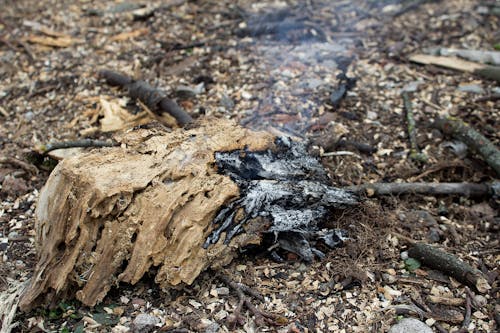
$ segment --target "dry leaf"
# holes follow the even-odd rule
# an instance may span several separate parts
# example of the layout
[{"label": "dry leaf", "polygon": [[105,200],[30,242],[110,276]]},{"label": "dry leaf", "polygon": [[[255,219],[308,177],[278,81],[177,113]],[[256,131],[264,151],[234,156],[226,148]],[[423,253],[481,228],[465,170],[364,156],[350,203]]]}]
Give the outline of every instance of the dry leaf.
[{"label": "dry leaf", "polygon": [[100,121],[101,127],[101,131],[106,132],[110,132],[122,130],[150,122],[151,122],[153,118],[151,118],[149,114],[145,112],[141,112],[135,115],[129,113],[126,109],[121,106],[119,101],[108,101],[104,98],[100,98],[101,112],[103,117]]}]

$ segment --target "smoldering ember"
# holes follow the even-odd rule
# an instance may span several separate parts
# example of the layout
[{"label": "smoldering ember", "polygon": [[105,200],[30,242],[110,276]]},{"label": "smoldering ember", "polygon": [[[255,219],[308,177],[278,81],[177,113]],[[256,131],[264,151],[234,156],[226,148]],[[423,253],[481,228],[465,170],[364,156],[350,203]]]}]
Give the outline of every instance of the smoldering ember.
[{"label": "smoldering ember", "polygon": [[500,326],[499,119],[500,41],[498,33],[500,6],[493,1],[372,1],[111,1],[94,2],[3,0],[0,16],[0,252],[0,332],[482,332],[496,332]]}]

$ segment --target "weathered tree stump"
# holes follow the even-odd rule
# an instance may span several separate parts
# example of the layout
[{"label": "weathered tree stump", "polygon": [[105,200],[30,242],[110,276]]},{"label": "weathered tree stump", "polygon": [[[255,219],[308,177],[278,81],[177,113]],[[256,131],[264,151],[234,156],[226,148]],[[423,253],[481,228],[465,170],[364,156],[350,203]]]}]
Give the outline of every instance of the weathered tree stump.
[{"label": "weathered tree stump", "polygon": [[[228,120],[205,120],[188,130],[179,129],[169,133],[161,129],[137,129],[114,138],[121,146],[99,148],[64,160],[55,168],[41,192],[36,212],[36,240],[39,260],[29,285],[20,300],[20,309],[27,310],[38,305],[74,296],[85,305],[92,306],[101,301],[112,287],[121,282],[136,284],[151,267],[157,267],[155,280],[163,289],[191,284],[202,271],[229,263],[237,253],[235,249],[261,242],[263,233],[273,233],[281,246],[297,253],[306,261],[322,254],[308,240],[315,235],[331,248],[342,241],[342,235],[318,229],[318,221],[326,215],[327,210],[357,204],[357,197],[349,192],[325,185],[326,173],[319,162],[306,154],[302,146],[278,139],[267,133],[249,131]],[[265,218],[271,223],[261,223]]]}]

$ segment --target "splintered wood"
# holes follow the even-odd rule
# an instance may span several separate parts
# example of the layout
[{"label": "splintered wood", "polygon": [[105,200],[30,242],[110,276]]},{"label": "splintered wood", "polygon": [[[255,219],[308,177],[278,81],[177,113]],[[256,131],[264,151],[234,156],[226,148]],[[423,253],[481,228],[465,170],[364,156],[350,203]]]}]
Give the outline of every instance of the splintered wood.
[{"label": "splintered wood", "polygon": [[246,130],[228,121],[203,122],[192,130],[178,130],[171,133],[152,129],[139,129],[117,138],[122,146],[96,149],[64,160],[53,171],[41,193],[36,213],[38,263],[29,285],[20,300],[20,307],[24,310],[65,297],[74,296],[84,304],[92,306],[103,299],[111,287],[121,282],[136,283],[153,266],[157,267],[156,281],[163,289],[191,283],[203,270],[228,263],[236,253],[235,248],[259,241],[259,233],[246,232],[235,236],[228,245],[220,241],[206,249],[202,245],[213,230],[212,221],[221,207],[239,196],[239,186],[228,177],[217,173],[214,158],[215,152],[247,149],[251,151],[267,149],[273,145],[274,137],[269,134]]}]

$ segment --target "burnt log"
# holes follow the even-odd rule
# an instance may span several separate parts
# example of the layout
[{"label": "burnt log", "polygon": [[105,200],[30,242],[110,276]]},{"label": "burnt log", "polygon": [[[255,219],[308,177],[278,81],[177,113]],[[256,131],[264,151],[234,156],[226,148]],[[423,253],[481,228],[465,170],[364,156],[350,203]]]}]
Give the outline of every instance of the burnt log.
[{"label": "burnt log", "polygon": [[271,235],[276,245],[297,253],[307,261],[320,254],[314,247],[316,240],[333,247],[342,241],[342,233],[321,229],[320,221],[326,218],[329,210],[358,204],[357,197],[352,193],[329,186],[326,173],[317,160],[307,155],[304,146],[263,132],[253,132],[226,120],[204,120],[188,130],[178,129],[168,133],[161,128],[140,128],[114,137],[119,146],[97,148],[63,160],[53,171],[41,192],[36,212],[36,242],[38,261],[33,275],[20,300],[20,308],[27,311],[37,305],[57,302],[62,298],[76,298],[86,305],[93,306],[102,300],[111,288],[121,282],[136,284],[151,268],[156,267],[155,282],[165,289],[189,285],[206,269],[217,269],[231,261],[242,247],[260,244],[266,235]]}]

